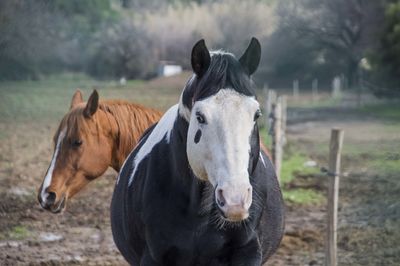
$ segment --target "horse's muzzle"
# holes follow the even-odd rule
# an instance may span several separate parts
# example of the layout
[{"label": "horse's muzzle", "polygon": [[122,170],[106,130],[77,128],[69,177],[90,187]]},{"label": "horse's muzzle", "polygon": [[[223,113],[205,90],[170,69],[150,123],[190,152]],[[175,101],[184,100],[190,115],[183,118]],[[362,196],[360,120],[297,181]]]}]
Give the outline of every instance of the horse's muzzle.
[{"label": "horse's muzzle", "polygon": [[215,192],[215,196],[216,202],[218,207],[222,213],[225,219],[231,222],[238,222],[247,219],[249,216],[249,208],[251,204],[252,200],[252,188],[253,187],[249,186],[239,191],[229,190],[230,189],[217,188]]},{"label": "horse's muzzle", "polygon": [[66,204],[66,199],[64,195],[57,203],[56,200],[56,193],[52,192],[48,192],[47,195],[48,196],[44,199],[43,200],[39,194],[38,200],[42,208],[49,211],[53,213],[59,213],[64,209]]}]

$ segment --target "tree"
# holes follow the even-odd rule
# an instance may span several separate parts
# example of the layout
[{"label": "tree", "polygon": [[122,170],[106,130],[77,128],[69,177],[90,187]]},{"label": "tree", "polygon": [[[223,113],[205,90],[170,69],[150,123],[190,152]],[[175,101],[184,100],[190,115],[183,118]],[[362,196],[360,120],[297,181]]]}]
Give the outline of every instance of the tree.
[{"label": "tree", "polygon": [[292,1],[288,0],[281,3],[280,8],[280,13],[282,17],[282,25],[294,31],[300,36],[307,36],[320,45],[321,49],[326,49],[337,55],[337,60],[343,62],[342,64],[348,77],[350,86],[356,84],[358,64],[365,55],[367,49],[375,46],[374,36],[382,23],[383,13],[383,6],[381,1],[353,0],[304,0]]},{"label": "tree", "polygon": [[80,71],[84,70],[93,37],[102,26],[116,20],[118,16],[111,8],[109,0],[84,1],[76,0],[65,1],[61,0],[5,0],[0,2],[0,79],[38,79],[42,75],[65,70]]},{"label": "tree", "polygon": [[56,44],[55,33],[50,25],[54,25],[58,22],[43,3],[32,1],[18,0],[20,1],[0,1],[0,67],[1,79],[14,79],[27,78],[36,79],[44,70],[44,64],[52,65],[54,57],[54,50],[53,48]]},{"label": "tree", "polygon": [[396,1],[391,1],[386,5],[385,22],[381,35],[379,47],[369,56],[372,63],[374,78],[374,83],[381,85],[374,88],[375,93],[379,96],[400,96],[400,3]]},{"label": "tree", "polygon": [[124,19],[118,23],[104,28],[97,36],[93,42],[94,44],[90,61],[87,70],[92,75],[101,78],[123,77],[131,79],[136,78],[147,78],[155,75],[157,63],[155,52],[152,41],[145,30],[130,19]]}]

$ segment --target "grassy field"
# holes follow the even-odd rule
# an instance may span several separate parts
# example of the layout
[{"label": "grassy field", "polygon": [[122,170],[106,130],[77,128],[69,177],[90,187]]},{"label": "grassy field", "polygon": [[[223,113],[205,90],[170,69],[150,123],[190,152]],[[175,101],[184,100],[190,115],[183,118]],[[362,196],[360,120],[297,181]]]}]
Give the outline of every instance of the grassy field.
[{"label": "grassy field", "polygon": [[183,77],[174,79],[159,79],[149,83],[141,81],[128,81],[126,85],[121,87],[117,81],[96,81],[88,77],[78,74],[66,74],[61,76],[57,76],[41,81],[11,82],[4,82],[0,83],[0,118],[2,122],[22,122],[36,120],[39,122],[52,122],[59,119],[65,114],[68,109],[70,100],[76,88],[79,88],[87,98],[94,88],[98,90],[101,98],[105,98],[124,99],[128,101],[133,101],[164,110],[177,101],[184,84],[182,80],[189,75],[183,73]]},{"label": "grassy field", "polygon": [[365,106],[361,107],[361,111],[365,113],[370,114],[377,117],[385,119],[388,119],[399,122],[400,118],[400,103],[399,101],[395,101],[393,102],[381,104],[372,104]]},{"label": "grassy field", "polygon": [[[398,245],[394,244],[400,242],[400,235],[396,229],[400,227],[400,217],[398,195],[400,195],[400,183],[398,178],[400,174],[400,102],[391,101],[387,103],[377,103],[366,104],[360,108],[341,102],[329,106],[299,107],[293,108],[291,114],[302,118],[298,121],[292,120],[292,125],[288,126],[290,133],[290,145],[289,149],[317,161],[319,166],[327,166],[330,128],[337,127],[344,129],[344,145],[342,153],[342,174],[340,183],[339,220],[338,240],[339,244],[339,265],[398,265],[400,251]],[[314,178],[315,184],[327,184],[325,175],[315,174]],[[301,178],[301,172],[295,180]]]}]

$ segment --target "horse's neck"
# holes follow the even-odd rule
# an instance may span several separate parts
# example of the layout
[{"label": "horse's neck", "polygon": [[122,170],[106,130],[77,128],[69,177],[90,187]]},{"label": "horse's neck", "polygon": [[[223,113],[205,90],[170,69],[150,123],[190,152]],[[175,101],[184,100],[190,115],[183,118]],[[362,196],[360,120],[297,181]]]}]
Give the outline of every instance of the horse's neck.
[{"label": "horse's neck", "polygon": [[186,151],[186,145],[188,126],[188,122],[179,115],[178,116],[171,133],[170,134],[170,139],[168,147],[171,151],[173,164],[175,169],[179,169],[179,171],[185,171],[181,173],[186,175],[191,173],[189,164]]},{"label": "horse's neck", "polygon": [[110,167],[112,167],[115,171],[119,172],[121,168],[126,157],[121,151],[119,147],[119,138],[124,137],[119,134],[117,119],[115,116],[113,116],[112,127],[113,128],[112,133],[112,141],[113,145],[112,150],[112,158],[110,163]]},{"label": "horse's neck", "polygon": [[121,154],[116,153],[113,151],[112,161],[111,162],[110,167],[112,167],[116,172],[120,172],[118,171],[120,170],[122,166],[124,161],[120,155]]},{"label": "horse's neck", "polygon": [[[115,114],[111,112],[113,120],[111,123],[113,128],[112,132],[113,142],[112,160],[110,166],[118,172],[121,168],[125,160],[136,145],[141,136],[144,131],[154,123],[158,120],[154,118],[159,116],[153,109],[144,110],[144,112],[155,112],[147,117],[141,117],[143,113],[136,113],[139,112],[137,108],[133,108],[128,112],[126,112],[126,117],[119,117]],[[136,120],[139,117],[144,120],[140,122]],[[129,110],[129,103],[128,108]]]}]

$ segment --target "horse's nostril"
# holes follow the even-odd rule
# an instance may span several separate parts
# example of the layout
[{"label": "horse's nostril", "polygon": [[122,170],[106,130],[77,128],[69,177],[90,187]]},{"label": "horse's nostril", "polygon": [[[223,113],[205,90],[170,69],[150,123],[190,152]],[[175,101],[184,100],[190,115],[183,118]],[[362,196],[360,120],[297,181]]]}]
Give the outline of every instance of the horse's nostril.
[{"label": "horse's nostril", "polygon": [[224,207],[226,203],[226,201],[223,195],[223,190],[219,188],[218,190],[217,188],[217,203],[219,206],[220,207]]},{"label": "horse's nostril", "polygon": [[46,200],[46,205],[53,205],[56,199],[56,193],[52,192],[49,192],[47,197]]}]

